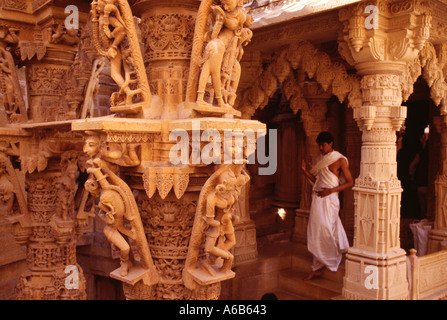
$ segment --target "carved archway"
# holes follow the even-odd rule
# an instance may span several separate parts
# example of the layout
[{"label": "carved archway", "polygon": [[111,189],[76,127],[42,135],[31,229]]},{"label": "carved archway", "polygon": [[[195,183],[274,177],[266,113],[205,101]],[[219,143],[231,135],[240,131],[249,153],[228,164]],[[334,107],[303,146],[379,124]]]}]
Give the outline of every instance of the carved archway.
[{"label": "carved archway", "polygon": [[235,107],[241,111],[243,118],[251,118],[257,108],[261,109],[267,105],[268,101],[276,91],[278,86],[282,85],[284,93],[290,102],[290,106],[295,114],[300,110],[304,113],[311,112],[303,94],[303,84],[306,74],[309,79],[316,81],[326,93],[330,91],[337,97],[341,103],[347,102],[348,106],[354,108],[361,105],[360,77],[354,74],[348,74],[344,65],[338,62],[332,62],[329,55],[315,47],[314,45],[307,41],[302,40],[291,44],[286,48],[277,53],[271,62],[264,69],[260,62],[258,69],[253,73],[259,75],[251,86],[247,88],[239,90],[238,97]]}]

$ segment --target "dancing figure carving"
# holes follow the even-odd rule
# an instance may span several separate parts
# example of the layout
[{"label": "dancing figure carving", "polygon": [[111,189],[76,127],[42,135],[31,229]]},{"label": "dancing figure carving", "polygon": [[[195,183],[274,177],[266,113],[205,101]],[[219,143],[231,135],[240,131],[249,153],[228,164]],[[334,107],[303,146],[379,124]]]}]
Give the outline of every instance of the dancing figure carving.
[{"label": "dancing figure carving", "polygon": [[13,31],[3,26],[0,26],[0,91],[3,95],[3,103],[5,110],[10,122],[25,121],[27,118],[27,114],[25,101],[23,97],[15,64],[13,57],[10,51],[7,49],[6,44],[10,44],[14,45],[18,44],[18,37]]},{"label": "dancing figure carving", "polygon": [[[236,98],[236,91],[239,83],[240,75],[240,63],[243,53],[243,47],[251,41],[252,33],[249,28],[253,22],[253,18],[248,15],[241,0],[221,0],[220,5],[204,4],[199,10],[198,25],[195,36],[199,38],[208,38],[208,42],[205,47],[204,54],[199,60],[192,57],[191,62],[191,75],[188,85],[187,99],[191,100],[195,93],[191,93],[193,87],[197,83],[197,95],[196,104],[201,105],[208,106],[212,104],[214,99],[219,107],[232,107]],[[200,23],[205,24],[204,18],[199,16],[208,14],[213,22],[211,31],[205,33],[205,28],[200,28]],[[201,68],[200,75],[197,80],[193,78],[199,68]],[[199,47],[203,46],[203,42],[195,41],[194,46]],[[209,88],[209,79],[211,77],[212,89]],[[207,102],[205,97],[208,90],[209,101]]]},{"label": "dancing figure carving", "polygon": [[[131,189],[116,173],[116,165],[127,166],[139,165],[140,161],[135,149],[136,145],[129,145],[127,149],[116,144],[110,144],[114,147],[101,143],[100,136],[88,131],[84,144],[84,152],[92,158],[86,162],[90,167],[86,170],[90,175],[85,184],[85,189],[95,198],[99,197],[99,206],[100,211],[98,215],[106,224],[103,231],[108,241],[114,244],[121,251],[121,267],[111,274],[112,277],[117,277],[121,280],[133,283],[141,279],[148,285],[152,285],[158,282],[158,274],[153,263],[139,211]],[[140,262],[136,261],[132,262],[130,258],[130,246],[125,236],[135,240],[140,258]],[[86,219],[89,214],[84,212],[86,200],[84,195],[77,219]],[[136,274],[130,274],[135,266],[137,270]],[[123,148],[129,151],[123,154]],[[129,275],[132,279],[126,279]]]},{"label": "dancing figure carving", "polygon": [[119,91],[112,94],[111,99],[111,111],[116,112],[137,114],[143,112],[144,117],[150,117],[150,114],[146,111],[150,109],[152,99],[136,30],[133,16],[128,2],[124,0],[93,0],[91,12],[93,19],[93,40],[98,53],[110,59],[111,73],[112,79],[116,82],[119,87]]},{"label": "dancing figure carving", "polygon": [[250,179],[248,174],[243,168],[243,164],[233,164],[229,165],[222,165],[207,181],[200,194],[187,258],[185,266],[184,277],[185,286],[193,290],[197,284],[205,285],[221,281],[227,278],[231,278],[234,274],[231,270],[234,257],[230,251],[236,243],[234,231],[234,226],[239,220],[235,210],[238,201],[242,186],[246,184]]}]

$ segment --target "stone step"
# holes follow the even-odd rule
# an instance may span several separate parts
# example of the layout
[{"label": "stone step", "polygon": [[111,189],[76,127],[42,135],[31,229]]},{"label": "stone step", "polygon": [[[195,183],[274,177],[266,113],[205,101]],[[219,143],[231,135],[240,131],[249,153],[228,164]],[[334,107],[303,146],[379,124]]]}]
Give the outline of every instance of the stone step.
[{"label": "stone step", "polygon": [[278,225],[269,225],[256,228],[257,236],[257,242],[258,248],[268,246],[275,244],[286,243],[290,241],[292,234],[292,230]]},{"label": "stone step", "polygon": [[304,277],[309,273],[307,272],[295,269],[290,269],[279,272],[279,289],[295,295],[304,297],[309,300],[329,300],[340,295],[342,291],[342,282],[332,280],[321,277],[315,278],[309,281],[303,281]]},{"label": "stone step", "polygon": [[261,227],[276,224],[277,219],[278,219],[276,211],[273,210],[269,208],[270,209],[265,209],[254,212],[251,212],[251,218],[255,223],[257,227]]},{"label": "stone step", "polygon": [[[292,259],[292,268],[308,273],[311,271],[312,261],[313,258],[311,254],[307,249],[307,246],[302,244],[295,244],[293,248]],[[338,272],[331,272],[330,270],[324,269],[321,277],[330,280],[342,282],[345,274],[345,255],[343,255],[342,260],[337,271]]]}]

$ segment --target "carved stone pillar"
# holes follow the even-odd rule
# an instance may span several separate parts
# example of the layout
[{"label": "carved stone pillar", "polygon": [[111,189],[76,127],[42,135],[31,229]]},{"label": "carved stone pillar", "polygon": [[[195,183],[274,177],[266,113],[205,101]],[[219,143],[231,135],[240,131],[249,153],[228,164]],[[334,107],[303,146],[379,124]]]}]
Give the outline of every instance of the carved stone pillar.
[{"label": "carved stone pillar", "polygon": [[[17,243],[26,247],[26,270],[19,278],[16,285],[17,293],[16,298],[22,300],[73,300],[86,298],[85,287],[85,281],[81,267],[76,263],[76,241],[84,226],[78,224],[75,218],[75,197],[77,189],[76,180],[78,172],[79,153],[75,149],[79,141],[74,135],[66,135],[61,139],[56,135],[50,133],[38,135],[31,134],[23,130],[15,131],[10,130],[14,135],[1,138],[9,142],[4,149],[5,155],[2,155],[2,192],[6,191],[4,182],[6,177],[14,187],[13,203],[10,212],[6,212],[6,218],[13,225],[13,233]],[[19,159],[21,170],[15,169],[12,164]],[[68,147],[68,151],[57,152],[63,146]],[[71,139],[70,143],[65,142],[59,143],[65,139]]]},{"label": "carved stone pillar", "polygon": [[428,251],[430,253],[442,250],[442,243],[447,243],[447,212],[445,202],[447,195],[447,119],[446,115],[443,115],[443,122],[441,128],[441,155],[442,159],[440,171],[437,176],[435,182],[435,197],[436,201],[435,210],[435,219],[433,229],[429,232]]},{"label": "carved stone pillar", "polygon": [[[91,71],[91,62],[86,62],[77,54],[81,38],[81,28],[85,23],[87,16],[85,12],[78,12],[78,28],[68,29],[65,24],[67,16],[64,12],[63,4],[55,5],[51,2],[47,2],[40,9],[43,13],[34,17],[36,25],[31,38],[20,42],[20,51],[22,62],[26,67],[26,73],[28,85],[29,101],[29,117],[34,122],[40,122],[61,121],[76,118],[76,109],[83,99],[83,92],[84,86],[88,80],[88,74],[73,74],[73,68],[81,69],[87,67],[87,72]],[[78,88],[72,88],[71,83],[71,77],[76,77],[78,82]],[[77,66],[72,64],[77,59]]]},{"label": "carved stone pillar", "polygon": [[162,119],[175,119],[178,115],[178,105],[184,101],[187,83],[196,17],[197,12],[200,2],[195,0],[179,1],[164,1],[142,0],[132,7],[135,14],[141,18],[140,30],[144,47],[144,61],[152,94],[159,96],[163,104]]},{"label": "carved stone pillar", "polygon": [[[361,137],[361,133],[353,117],[353,109],[347,109],[345,115],[345,124],[346,146],[346,153],[349,157],[349,168],[353,177],[358,177],[360,169],[361,149],[362,142]],[[341,212],[341,217],[344,228],[351,243],[353,238],[354,230],[354,192],[351,188],[343,191],[343,212]]]},{"label": "carved stone pillar", "polygon": [[[306,134],[306,153],[304,160],[308,163],[313,163],[320,154],[316,141],[318,134],[323,131],[327,131],[328,125],[326,117],[327,107],[327,102],[330,97],[329,92],[324,92],[317,82],[308,82],[303,84],[303,97],[307,100],[308,108],[303,109],[301,114],[304,130]],[[301,190],[300,207],[296,211],[293,240],[303,243],[307,243],[307,224],[309,217],[309,213],[311,202],[312,186],[308,179],[302,174],[300,174]],[[301,162],[296,165],[301,168]]]},{"label": "carved stone pillar", "polygon": [[[64,189],[64,179],[74,179],[66,183],[75,185],[74,177],[62,176],[57,164],[53,162],[45,171],[29,174],[27,178],[28,190],[27,188],[29,213],[33,221],[32,231],[26,243],[27,249],[27,264],[28,270],[22,275],[17,284],[18,294],[17,299],[48,300],[85,299],[85,280],[80,267],[76,262],[76,232],[76,224],[73,214],[73,204],[66,203],[66,208],[62,208],[63,203],[69,201],[70,197],[74,197],[76,190],[69,189],[67,184],[66,195]],[[63,210],[72,210],[66,213],[67,217],[63,218]],[[73,170],[77,170],[76,164]],[[23,239],[19,243],[24,244]]]},{"label": "carved stone pillar", "polygon": [[[339,44],[339,50],[346,60],[354,66],[363,78],[361,82],[362,96],[362,105],[353,109],[353,115],[362,133],[362,143],[360,173],[354,184],[354,210],[355,220],[354,243],[346,255],[346,270],[342,296],[347,299],[409,299],[405,251],[399,247],[401,185],[397,177],[396,148],[396,130],[400,129],[406,117],[406,108],[401,106],[403,91],[409,88],[408,83],[402,80],[406,64],[415,60],[429,36],[431,14],[428,7],[417,1],[375,1],[370,3],[376,9],[370,17],[364,2],[341,10],[339,16],[344,25]],[[411,28],[397,27],[393,21],[415,21]]]},{"label": "carved stone pillar", "polygon": [[[400,248],[399,234],[400,230],[400,202],[402,189],[397,176],[396,149],[396,136],[395,131],[399,129],[406,117],[406,108],[400,106],[400,86],[396,74],[365,75],[362,82],[363,86],[364,101],[368,103],[354,111],[354,116],[362,133],[362,153],[359,177],[355,180],[354,193],[354,208],[355,230],[353,247],[349,248],[346,258],[346,273],[344,281],[343,296],[349,299],[408,299],[408,285],[406,277],[406,260],[405,251]],[[374,278],[374,286],[370,286],[367,277],[372,271]],[[388,103],[384,100],[389,98],[395,100]]]},{"label": "carved stone pillar", "polygon": [[[85,186],[90,198],[99,200],[98,216],[106,222],[104,233],[109,241],[120,250],[121,266],[109,275],[123,282],[123,288],[127,299],[216,299],[220,296],[221,282],[235,277],[235,272],[231,270],[233,264],[253,259],[256,254],[254,223],[249,219],[244,188],[250,179],[244,168],[248,155],[255,151],[257,138],[265,134],[265,125],[256,121],[235,119],[241,112],[228,107],[207,106],[201,113],[182,113],[189,71],[194,68],[197,81],[200,68],[206,69],[197,59],[201,60],[207,27],[213,27],[213,16],[246,19],[247,13],[241,5],[228,6],[213,5],[213,1],[137,1],[134,8],[142,18],[141,28],[146,46],[144,60],[138,48],[127,46],[128,41],[135,40],[137,32],[128,1],[120,0],[115,3],[115,13],[124,17],[123,21],[109,20],[117,30],[114,41],[107,41],[105,29],[100,27],[106,17],[106,8],[97,3],[92,2],[95,42],[101,53],[111,61],[113,78],[121,90],[113,94],[120,104],[111,111],[123,111],[114,118],[99,117],[72,122],[72,130],[85,135],[84,150],[91,158],[88,162],[89,178]],[[240,24],[216,27],[218,35],[223,29],[232,42],[230,53],[224,47],[208,54],[222,54],[228,59],[240,58],[239,28],[229,29]],[[150,83],[146,102],[148,111],[130,114],[141,102],[130,99],[138,95],[143,82]],[[229,73],[233,85],[239,70],[237,60],[230,63],[213,65],[213,73],[217,67]],[[142,70],[149,72],[129,83],[123,80]],[[198,52],[194,66],[189,69],[192,47]],[[196,11],[201,18],[199,27],[195,26]],[[109,54],[117,51],[123,54],[114,56]],[[198,91],[196,83],[193,93]],[[194,106],[194,100],[188,100]]]},{"label": "carved stone pillar", "polygon": [[[82,271],[76,260],[76,239],[82,232],[83,225],[79,225],[75,218],[75,197],[77,189],[76,181],[78,172],[79,149],[82,145],[77,135],[70,132],[70,125],[62,121],[76,117],[70,98],[66,100],[67,88],[72,72],[80,38],[80,27],[85,22],[86,14],[78,11],[78,28],[67,30],[65,23],[65,5],[60,2],[56,4],[51,1],[43,3],[30,3],[21,1],[19,6],[10,6],[12,2],[2,7],[0,12],[3,18],[12,20],[6,23],[9,33],[0,43],[6,43],[16,50],[6,52],[16,54],[15,63],[26,66],[26,87],[29,95],[22,95],[30,109],[22,109],[20,98],[21,90],[15,90],[14,100],[19,113],[10,117],[11,122],[20,122],[9,125],[9,133],[1,133],[2,150],[9,158],[3,160],[9,166],[8,177],[13,182],[20,177],[24,179],[14,185],[16,203],[7,218],[12,223],[16,240],[20,244],[26,246],[26,258],[27,270],[21,276],[16,285],[18,299],[86,299],[85,282]],[[76,96],[70,91],[71,98],[82,100],[83,86]],[[4,59],[5,52],[1,51]]]}]

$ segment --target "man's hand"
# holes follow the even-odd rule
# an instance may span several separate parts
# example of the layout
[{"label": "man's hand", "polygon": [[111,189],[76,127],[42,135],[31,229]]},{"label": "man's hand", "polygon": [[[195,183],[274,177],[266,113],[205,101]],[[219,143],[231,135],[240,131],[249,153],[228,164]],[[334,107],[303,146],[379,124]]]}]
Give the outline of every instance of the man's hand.
[{"label": "man's hand", "polygon": [[325,197],[331,194],[332,193],[332,189],[324,188],[322,190],[318,191],[316,191],[317,195],[320,197]]},{"label": "man's hand", "polygon": [[301,168],[303,172],[306,172],[307,170],[307,166],[305,161],[303,159],[302,161]]}]

